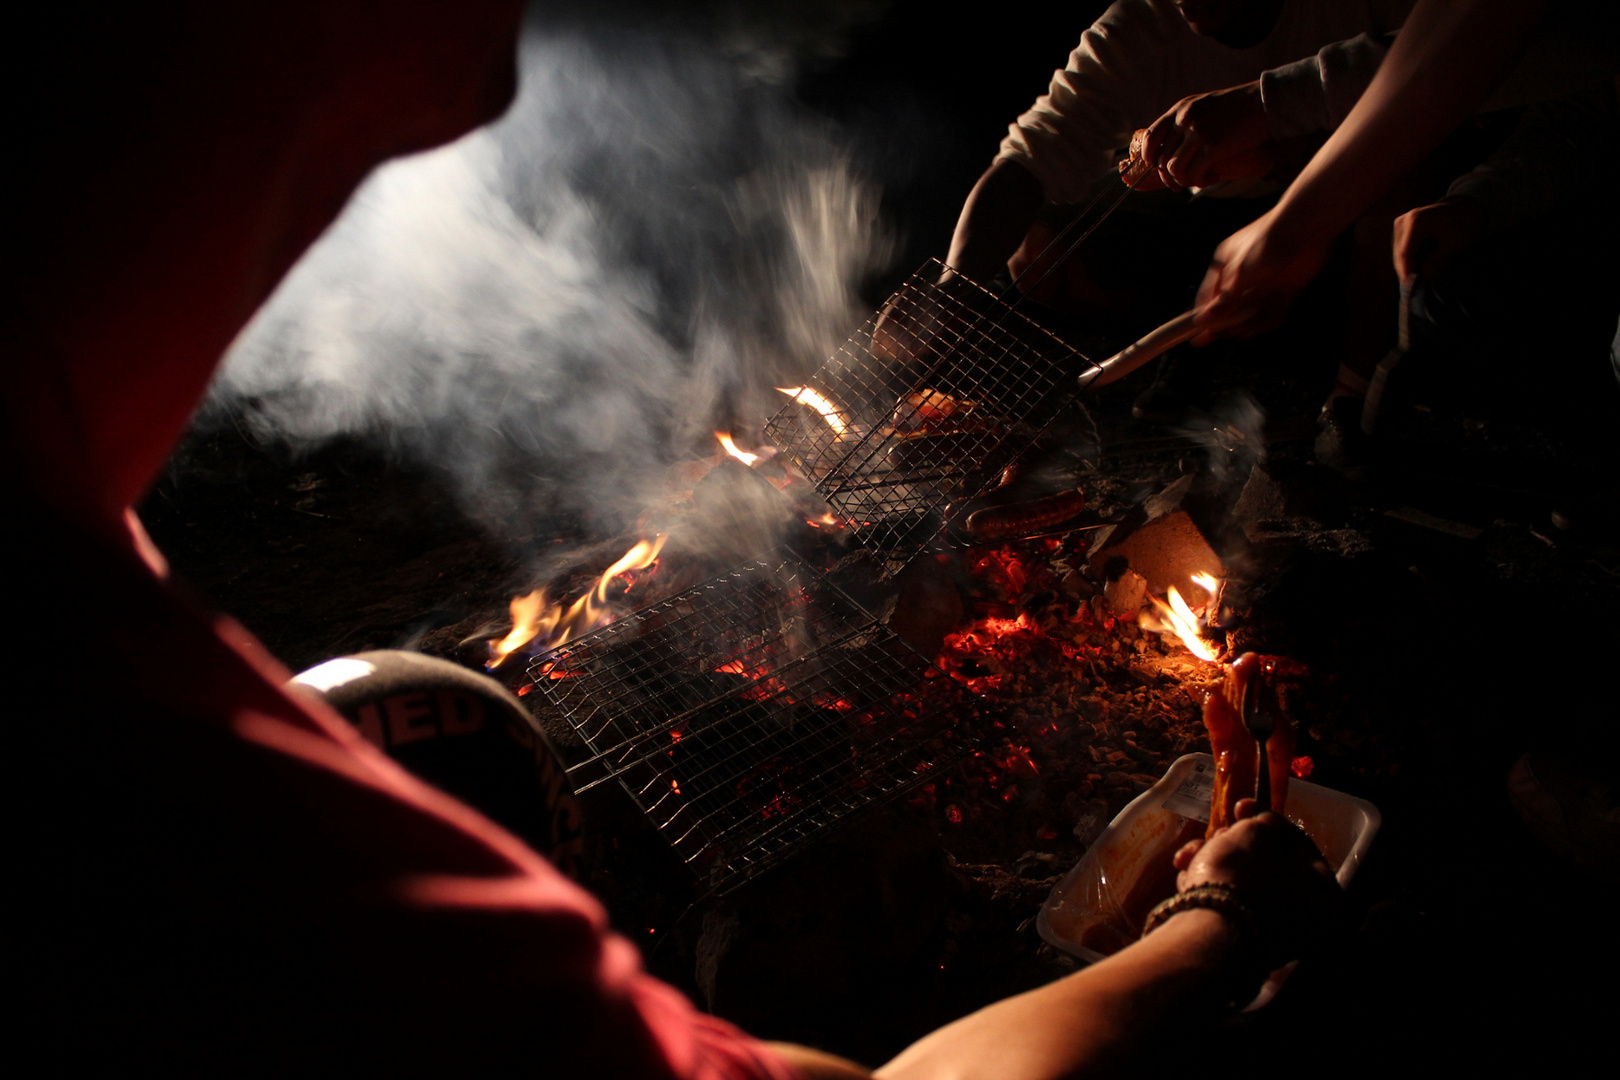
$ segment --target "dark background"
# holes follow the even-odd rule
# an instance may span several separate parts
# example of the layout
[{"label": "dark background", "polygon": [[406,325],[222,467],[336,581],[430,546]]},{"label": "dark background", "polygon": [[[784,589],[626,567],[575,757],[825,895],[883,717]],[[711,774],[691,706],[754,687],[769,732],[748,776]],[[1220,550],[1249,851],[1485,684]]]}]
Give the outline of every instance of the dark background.
[{"label": "dark background", "polygon": [[[1615,940],[1613,889],[1535,844],[1507,803],[1502,777],[1524,749],[1563,749],[1605,770],[1614,762],[1614,606],[1620,598],[1620,559],[1607,532],[1572,538],[1551,529],[1548,512],[1569,500],[1612,498],[1616,394],[1603,354],[1614,325],[1613,261],[1591,238],[1615,235],[1610,208],[1591,206],[1543,227],[1537,239],[1551,246],[1534,264],[1503,262],[1500,273],[1515,319],[1489,346],[1423,362],[1408,397],[1429,407],[1395,442],[1396,467],[1373,489],[1343,489],[1309,464],[1308,419],[1332,369],[1323,358],[1341,317],[1327,300],[1308,301],[1289,332],[1222,361],[1222,385],[1251,387],[1279,424],[1305,434],[1274,447],[1274,468],[1319,497],[1319,528],[1363,533],[1371,548],[1312,556],[1276,589],[1303,653],[1349,687],[1345,698],[1371,725],[1366,756],[1396,765],[1320,778],[1379,804],[1385,829],[1354,893],[1357,933],[1345,952],[1306,969],[1258,1022],[1229,1031],[1183,1069],[1342,1072],[1490,1069],[1518,1059],[1551,1069],[1602,1043],[1614,996],[1606,989]],[[225,420],[190,437],[140,513],[182,577],[245,623],[294,670],[337,654],[412,643],[431,631],[487,612],[496,621],[538,557],[556,544],[589,540],[573,520],[536,521],[528,538],[489,539],[448,509],[447,475],[358,440],[297,449],[260,442]],[[931,3],[898,2],[848,31],[845,53],[806,64],[796,91],[803,106],[841,125],[883,191],[885,212],[905,241],[892,275],[866,283],[872,304],[924,257],[942,255],[963,196],[988,162],[1008,122],[1035,98],[1101,4],[986,6],[961,16]],[[760,1005],[746,1021],[761,1035],[801,1037],[874,1063],[931,1024],[1053,968],[1033,930],[1014,920],[1007,933],[1024,953],[1000,971],[965,966],[980,983],[933,996],[929,1010],[895,1003],[892,1029],[859,1039],[790,996]],[[1382,511],[1405,506],[1479,527],[1485,534],[1469,544],[1390,522]],[[1095,404],[1116,446],[1148,436],[1123,418],[1137,386],[1128,384]],[[676,947],[653,957],[660,972],[691,989],[690,957]],[[894,966],[871,977],[897,1003],[908,993]],[[689,30],[703,14],[659,15]]]}]

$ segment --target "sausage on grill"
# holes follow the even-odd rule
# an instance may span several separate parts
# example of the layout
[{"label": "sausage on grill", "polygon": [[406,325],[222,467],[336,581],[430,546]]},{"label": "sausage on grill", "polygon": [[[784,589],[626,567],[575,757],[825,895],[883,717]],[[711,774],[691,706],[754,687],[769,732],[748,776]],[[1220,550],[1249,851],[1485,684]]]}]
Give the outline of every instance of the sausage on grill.
[{"label": "sausage on grill", "polygon": [[990,540],[1015,538],[1041,531],[1066,521],[1082,511],[1085,505],[1084,495],[1078,488],[1031,501],[977,510],[968,517],[965,526],[970,536],[980,540]]}]

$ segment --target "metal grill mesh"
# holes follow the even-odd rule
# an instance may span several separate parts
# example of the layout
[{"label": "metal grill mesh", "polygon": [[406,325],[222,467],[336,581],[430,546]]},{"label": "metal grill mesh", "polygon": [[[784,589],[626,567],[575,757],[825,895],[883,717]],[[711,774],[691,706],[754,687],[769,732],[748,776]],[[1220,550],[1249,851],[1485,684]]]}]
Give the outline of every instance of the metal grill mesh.
[{"label": "metal grill mesh", "polygon": [[711,892],[725,892],[789,856],[855,810],[929,779],[971,752],[974,733],[988,728],[987,707],[795,558],[785,554],[744,566],[535,658],[528,671],[533,684],[579,733],[594,756],[569,772],[579,790],[615,778]]},{"label": "metal grill mesh", "polygon": [[[576,728],[592,756],[569,771],[579,791],[616,779],[711,892],[726,892],[791,855],[857,809],[898,794],[963,759],[990,724],[990,707],[919,655],[799,559],[786,553],[739,568],[535,658],[527,671],[535,689]],[[862,545],[883,554],[890,570],[901,567],[940,530],[946,501],[978,493],[1038,436],[1063,405],[1085,358],[965,278],[939,288],[943,265],[932,261],[905,283],[886,306],[885,330],[874,339],[878,315],[857,331],[766,426],[765,437],[813,484]]]},{"label": "metal grill mesh", "polygon": [[874,314],[804,385],[834,406],[842,432],[802,397],[790,402],[766,425],[765,436],[812,483],[863,544],[888,552],[900,566],[940,529],[940,509],[951,498],[977,494],[1040,434],[1067,398],[1075,376],[1089,361],[985,290],[960,277],[945,289],[935,284],[944,267],[931,260],[890,298],[883,331],[873,338],[880,317]]}]

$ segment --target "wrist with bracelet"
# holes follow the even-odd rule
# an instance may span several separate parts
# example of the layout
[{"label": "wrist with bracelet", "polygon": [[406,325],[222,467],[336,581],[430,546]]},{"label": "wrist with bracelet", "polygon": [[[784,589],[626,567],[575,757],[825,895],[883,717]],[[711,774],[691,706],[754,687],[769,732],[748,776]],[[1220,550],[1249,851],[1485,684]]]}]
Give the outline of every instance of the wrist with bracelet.
[{"label": "wrist with bracelet", "polygon": [[1144,939],[1177,915],[1194,910],[1210,910],[1216,912],[1232,929],[1241,958],[1232,970],[1233,980],[1230,1004],[1234,1011],[1243,1007],[1274,965],[1267,959],[1273,952],[1271,939],[1255,910],[1233,886],[1208,881],[1181,891],[1161,902],[1151,910],[1144,923],[1142,934]]},{"label": "wrist with bracelet", "polygon": [[1185,911],[1201,908],[1213,910],[1222,915],[1247,939],[1257,939],[1260,935],[1253,910],[1240,896],[1237,890],[1229,885],[1211,882],[1194,886],[1181,891],[1161,902],[1152,909],[1145,920],[1141,937],[1146,937],[1170,918]]}]

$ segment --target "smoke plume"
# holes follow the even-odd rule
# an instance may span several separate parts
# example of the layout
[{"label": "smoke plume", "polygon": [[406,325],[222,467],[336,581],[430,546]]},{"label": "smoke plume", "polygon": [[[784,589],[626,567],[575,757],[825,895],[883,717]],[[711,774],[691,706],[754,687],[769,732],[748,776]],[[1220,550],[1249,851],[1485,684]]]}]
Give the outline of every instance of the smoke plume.
[{"label": "smoke plume", "polygon": [[889,246],[877,222],[877,195],[827,124],[796,109],[785,88],[791,50],[757,28],[700,41],[695,35],[530,26],[523,37],[519,98],[501,121],[441,149],[386,165],[373,174],[234,344],[214,388],[207,414],[229,413],[266,435],[304,445],[340,435],[373,437],[403,456],[418,455],[453,471],[466,513],[491,530],[518,535],[559,512],[573,512],[601,529],[619,528],[655,496],[664,465],[695,450],[713,429],[756,423],[779,406],[775,390],[817,366],[867,312],[858,309],[854,288],[888,259]]}]

